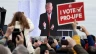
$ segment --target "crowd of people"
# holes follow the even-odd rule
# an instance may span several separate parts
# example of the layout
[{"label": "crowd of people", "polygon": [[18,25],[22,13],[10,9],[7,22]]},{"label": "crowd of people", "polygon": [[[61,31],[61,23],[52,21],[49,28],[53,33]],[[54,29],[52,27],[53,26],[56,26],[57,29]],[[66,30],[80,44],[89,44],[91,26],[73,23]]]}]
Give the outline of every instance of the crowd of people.
[{"label": "crowd of people", "polygon": [[36,38],[30,38],[31,41],[28,41],[29,43],[25,45],[24,46],[24,41],[26,42],[25,38],[23,37],[25,37],[22,31],[21,31],[19,35],[18,34],[15,40],[16,42],[16,47],[14,44],[9,38],[10,36],[13,32],[15,27],[14,26],[14,25],[8,27],[6,32],[3,36],[1,40],[0,38],[0,54],[96,54],[96,48],[95,43],[96,39],[95,36],[90,34],[84,26],[80,26],[81,30],[80,28],[80,31],[85,33],[87,38],[88,39],[81,39],[77,32],[77,24],[75,19],[73,25],[73,26],[75,34],[71,37],[67,39],[63,39],[65,38],[63,37],[56,38],[55,36],[46,36],[45,38],[41,38],[40,40],[40,37]]},{"label": "crowd of people", "polygon": [[[78,26],[81,28],[79,29],[82,33],[83,32],[87,35],[84,35],[88,38],[86,39],[81,39],[81,38],[78,34],[77,29],[77,25],[76,18],[72,24],[73,28],[74,34],[72,37],[65,39],[67,37],[54,36],[55,34],[56,34],[54,29],[58,29],[55,27],[58,26],[54,23],[58,23],[51,18],[54,22],[53,23],[51,22],[44,22],[48,19],[43,19],[45,18],[46,18],[46,15],[48,15],[50,12],[50,10],[47,8],[51,6],[52,7],[52,4],[51,3],[47,3],[46,5],[46,9],[48,13],[48,14],[46,13],[43,14],[39,17],[41,17],[40,20],[41,20],[39,26],[39,27],[41,30],[41,35],[45,35],[47,34],[48,36],[43,36],[37,37],[39,38],[35,37],[36,38],[32,37],[30,39],[29,34],[34,28],[34,26],[30,19],[26,18],[26,17],[23,12],[16,12],[14,15],[12,20],[8,26],[8,27],[5,34],[4,35],[1,28],[0,31],[0,54],[96,54],[96,46],[95,41],[96,43],[96,37],[88,32],[86,28],[83,26]],[[42,17],[44,14],[45,16],[44,18],[42,18]],[[50,23],[52,23],[49,29],[48,26],[49,28]],[[52,11],[53,8],[51,8],[51,11]],[[48,35],[54,35],[52,36],[50,36]],[[48,23],[49,25],[45,24]],[[51,15],[53,14],[52,12]],[[45,38],[40,38],[43,37]],[[45,26],[47,25],[47,27]]]}]

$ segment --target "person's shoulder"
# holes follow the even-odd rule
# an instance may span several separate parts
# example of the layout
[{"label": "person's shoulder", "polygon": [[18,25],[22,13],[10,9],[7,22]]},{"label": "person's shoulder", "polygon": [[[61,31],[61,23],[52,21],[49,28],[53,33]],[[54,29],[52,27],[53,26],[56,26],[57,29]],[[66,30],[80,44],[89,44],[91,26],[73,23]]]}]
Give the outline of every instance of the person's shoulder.
[{"label": "person's shoulder", "polygon": [[32,22],[33,21],[29,18],[26,18],[28,22]]},{"label": "person's shoulder", "polygon": [[48,14],[46,13],[42,13],[41,16],[44,15]]},{"label": "person's shoulder", "polygon": [[52,15],[56,15],[56,12],[52,12]]},{"label": "person's shoulder", "polygon": [[26,18],[28,22],[29,21],[32,20],[30,18]]}]

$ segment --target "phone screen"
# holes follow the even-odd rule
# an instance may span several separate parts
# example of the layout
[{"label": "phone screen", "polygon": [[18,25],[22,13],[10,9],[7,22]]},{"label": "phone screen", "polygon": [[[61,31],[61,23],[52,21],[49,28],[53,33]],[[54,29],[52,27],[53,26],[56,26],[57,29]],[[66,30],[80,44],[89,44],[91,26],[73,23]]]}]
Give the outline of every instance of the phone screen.
[{"label": "phone screen", "polygon": [[41,44],[40,47],[40,53],[43,54],[47,49],[48,51],[47,45],[45,44]]},{"label": "phone screen", "polygon": [[47,48],[46,44],[41,44],[40,47],[42,50],[48,49]]}]

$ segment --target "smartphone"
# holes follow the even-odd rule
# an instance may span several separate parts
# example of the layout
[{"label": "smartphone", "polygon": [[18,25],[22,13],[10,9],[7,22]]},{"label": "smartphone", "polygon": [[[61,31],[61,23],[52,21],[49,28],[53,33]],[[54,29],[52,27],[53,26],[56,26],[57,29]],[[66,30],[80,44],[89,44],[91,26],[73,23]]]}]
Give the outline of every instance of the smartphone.
[{"label": "smartphone", "polygon": [[78,27],[76,28],[80,30],[82,28],[80,26],[76,26]]},{"label": "smartphone", "polygon": [[40,47],[42,49],[48,49],[46,44],[41,44]]},{"label": "smartphone", "polygon": [[61,40],[61,44],[64,45],[68,45],[68,41],[66,40]]},{"label": "smartphone", "polygon": [[21,33],[19,29],[14,29],[12,33],[12,42],[16,44],[16,40],[15,42],[16,38],[19,40],[19,37],[16,35],[20,35],[20,33]]},{"label": "smartphone", "polygon": [[64,45],[68,45],[68,42],[64,36],[63,36],[61,40],[61,44]]},{"label": "smartphone", "polygon": [[40,52],[44,53],[46,49],[47,51],[48,49],[48,48],[46,44],[41,44],[40,47]]}]

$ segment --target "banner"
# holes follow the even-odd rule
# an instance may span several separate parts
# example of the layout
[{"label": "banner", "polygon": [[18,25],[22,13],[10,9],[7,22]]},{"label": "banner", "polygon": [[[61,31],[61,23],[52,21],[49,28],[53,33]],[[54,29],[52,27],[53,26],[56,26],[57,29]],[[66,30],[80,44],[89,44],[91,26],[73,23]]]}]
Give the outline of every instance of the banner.
[{"label": "banner", "polygon": [[72,23],[74,20],[75,18],[77,22],[78,21],[84,21],[85,20],[84,13],[84,3],[82,2],[71,2],[73,3],[69,3],[59,4],[57,6],[57,15],[58,25],[62,25]]}]

